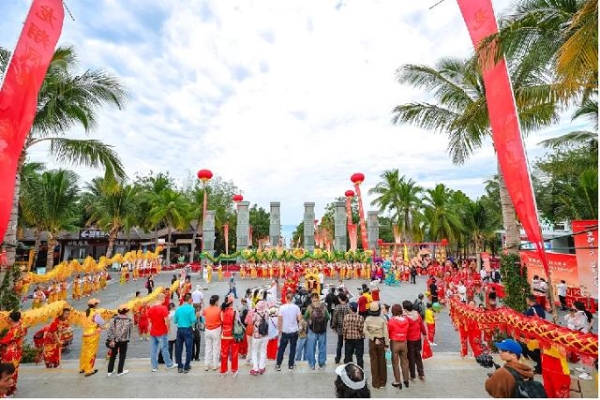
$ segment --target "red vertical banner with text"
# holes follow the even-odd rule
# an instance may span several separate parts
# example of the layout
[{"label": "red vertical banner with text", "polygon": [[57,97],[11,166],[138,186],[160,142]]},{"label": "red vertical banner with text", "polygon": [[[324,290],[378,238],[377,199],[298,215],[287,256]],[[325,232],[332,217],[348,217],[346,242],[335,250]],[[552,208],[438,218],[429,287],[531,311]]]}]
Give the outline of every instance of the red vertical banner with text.
[{"label": "red vertical banner with text", "polygon": [[360,183],[355,183],[355,188],[357,195],[358,199],[359,211],[359,220],[361,231],[361,243],[364,251],[368,250],[367,230],[362,199],[360,188]]},{"label": "red vertical banner with text", "polygon": [[579,279],[580,283],[584,288],[592,297],[597,298],[598,294],[598,220],[576,220],[571,222],[574,239],[579,275]]},{"label": "red vertical banner with text", "polygon": [[64,14],[62,0],[33,0],[18,41],[9,64],[6,69],[3,83],[0,93],[0,239],[4,237],[12,209],[18,161],[23,149],[24,143],[31,129],[37,108],[38,93],[46,74],[62,29]]},{"label": "red vertical banner with text", "polygon": [[[581,281],[578,272],[577,257],[572,254],[547,252],[549,271],[552,273],[553,285],[559,284],[561,280],[565,280],[568,286],[575,287],[579,287]],[[539,256],[536,251],[520,251],[521,263],[527,267],[528,280],[531,282],[534,275],[547,279],[547,274]]]},{"label": "red vertical banner with text", "polygon": [[[537,211],[524,145],[522,139],[516,106],[506,62],[504,58],[494,63],[494,51],[488,51],[479,60],[482,70],[485,87],[487,105],[494,146],[507,189],[519,219],[527,235],[529,241],[533,243],[546,271],[548,267]],[[457,0],[474,46],[478,48],[482,40],[498,32],[498,28],[491,0]]]},{"label": "red vertical banner with text", "polygon": [[350,250],[352,251],[356,251],[357,249],[357,225],[355,224],[348,224],[348,230],[350,245]]}]

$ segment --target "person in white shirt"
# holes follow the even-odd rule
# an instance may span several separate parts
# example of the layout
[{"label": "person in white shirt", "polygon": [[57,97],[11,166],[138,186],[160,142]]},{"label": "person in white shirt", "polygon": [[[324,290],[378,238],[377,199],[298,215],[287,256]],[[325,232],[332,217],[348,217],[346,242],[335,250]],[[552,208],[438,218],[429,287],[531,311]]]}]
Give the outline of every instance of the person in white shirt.
[{"label": "person in white shirt", "polygon": [[484,267],[482,267],[480,271],[480,276],[482,281],[487,278],[488,278],[488,273]]},{"label": "person in white shirt", "polygon": [[582,311],[572,308],[569,312],[564,318],[567,323],[568,328],[575,331],[579,331],[583,333],[589,333],[589,328],[588,319],[584,311]]},{"label": "person in white shirt", "polygon": [[278,315],[278,331],[281,335],[275,369],[280,372],[281,368],[281,365],[288,342],[290,343],[290,350],[288,364],[288,368],[290,371],[294,369],[296,346],[298,339],[298,323],[301,318],[301,312],[299,307],[293,303],[294,294],[291,292],[286,293],[286,303],[279,308]]},{"label": "person in white shirt", "polygon": [[266,290],[267,296],[266,294],[266,298],[267,302],[277,302],[278,296],[277,297],[278,289],[278,285],[277,280],[273,280],[271,284],[271,287]]},{"label": "person in white shirt", "polygon": [[201,290],[201,286],[197,285],[195,290],[191,293],[192,300],[192,304],[196,311],[197,313],[202,307],[203,299],[203,295]]},{"label": "person in white shirt", "polygon": [[459,283],[457,290],[458,294],[460,298],[461,302],[466,303],[467,298],[466,297],[466,293],[467,291],[463,281],[461,280]]},{"label": "person in white shirt", "polygon": [[567,287],[566,282],[565,280],[561,280],[559,284],[556,285],[557,295],[558,295],[561,306],[562,311],[568,310],[567,309],[566,301]]}]

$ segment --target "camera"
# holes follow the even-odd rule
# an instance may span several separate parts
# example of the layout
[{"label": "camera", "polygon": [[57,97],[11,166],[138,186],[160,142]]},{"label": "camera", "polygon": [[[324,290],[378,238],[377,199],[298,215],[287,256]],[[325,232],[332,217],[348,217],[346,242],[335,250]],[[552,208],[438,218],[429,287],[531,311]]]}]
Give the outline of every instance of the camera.
[{"label": "camera", "polygon": [[500,368],[500,365],[496,364],[493,360],[492,356],[488,354],[483,354],[477,357],[476,358],[476,362],[480,365],[485,368],[490,368],[495,367],[496,369]]}]

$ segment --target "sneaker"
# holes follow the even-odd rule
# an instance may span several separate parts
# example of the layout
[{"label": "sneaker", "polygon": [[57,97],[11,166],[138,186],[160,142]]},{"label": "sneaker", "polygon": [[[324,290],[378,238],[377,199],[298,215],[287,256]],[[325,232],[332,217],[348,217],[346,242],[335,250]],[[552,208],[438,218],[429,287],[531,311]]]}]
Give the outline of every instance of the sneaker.
[{"label": "sneaker", "polygon": [[113,372],[108,372],[107,375],[107,377],[109,377],[113,375]]},{"label": "sneaker", "polygon": [[184,371],[184,375],[185,374],[189,373],[191,370],[192,369],[184,369],[183,373]]},{"label": "sneaker", "polygon": [[289,372],[290,371],[293,371],[295,367],[295,365],[292,365],[288,367]]},{"label": "sneaker", "polygon": [[275,368],[276,371],[281,371],[281,366],[280,365],[276,365]]},{"label": "sneaker", "polygon": [[586,373],[588,372],[584,369],[586,368],[578,367],[576,368],[575,369],[575,370],[581,373]]},{"label": "sneaker", "polygon": [[117,376],[121,376],[125,375],[129,373],[129,370],[125,370],[122,372],[117,374]]},{"label": "sneaker", "polygon": [[265,373],[266,370],[267,369],[263,368],[258,370],[259,374],[261,374],[261,375]]},{"label": "sneaker", "polygon": [[156,368],[152,368],[152,370],[150,371],[154,372],[158,372],[158,369]]},{"label": "sneaker", "polygon": [[593,378],[590,374],[586,373],[580,373],[582,374],[578,375],[578,378],[584,380],[592,380]]},{"label": "sneaker", "polygon": [[257,371],[253,369],[250,372],[251,375],[253,376],[257,376],[259,375],[259,371]]},{"label": "sneaker", "polygon": [[176,366],[174,363],[169,366],[166,366],[166,369],[171,369],[176,368]]},{"label": "sneaker", "polygon": [[218,369],[219,368],[215,367],[214,366],[213,371],[217,371]]},{"label": "sneaker", "polygon": [[319,365],[319,370],[323,370],[325,367],[325,365]]},{"label": "sneaker", "polygon": [[178,373],[183,373],[184,372],[183,368],[178,368]]},{"label": "sneaker", "polygon": [[436,345],[437,347],[437,344],[433,342],[431,342],[430,345],[435,347]]},{"label": "sneaker", "polygon": [[233,377],[237,377],[238,375],[238,371],[232,371]]},{"label": "sneaker", "polygon": [[92,371],[93,372],[87,373],[85,375],[85,377],[88,377],[93,375],[97,373],[99,371],[96,369]]},{"label": "sneaker", "polygon": [[209,367],[207,365],[205,368],[205,371],[209,371]]},{"label": "sneaker", "polygon": [[315,370],[315,366],[309,366],[311,370]]}]

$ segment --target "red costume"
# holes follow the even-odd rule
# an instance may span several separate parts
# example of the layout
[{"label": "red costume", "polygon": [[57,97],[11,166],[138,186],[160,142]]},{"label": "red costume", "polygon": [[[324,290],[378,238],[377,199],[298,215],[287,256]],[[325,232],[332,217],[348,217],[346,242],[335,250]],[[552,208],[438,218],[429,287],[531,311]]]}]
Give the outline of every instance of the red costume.
[{"label": "red costume", "polygon": [[43,350],[43,357],[47,368],[57,368],[60,366],[61,356],[61,334],[68,326],[68,322],[62,322],[59,318],[55,318],[55,320],[48,326],[44,329]]},{"label": "red costume", "polygon": [[12,363],[15,367],[15,371],[13,374],[13,385],[6,393],[7,396],[13,395],[16,391],[17,387],[19,364],[22,357],[24,339],[27,334],[27,329],[20,322],[12,326],[11,326],[6,335],[0,340],[1,353],[0,361],[3,363]]},{"label": "red costume", "polygon": [[476,358],[482,353],[481,344],[481,331],[477,323],[473,321],[469,321],[465,327],[465,324],[461,324],[459,329],[461,344],[461,356],[463,357],[468,355],[467,341],[468,341],[473,353]]}]

